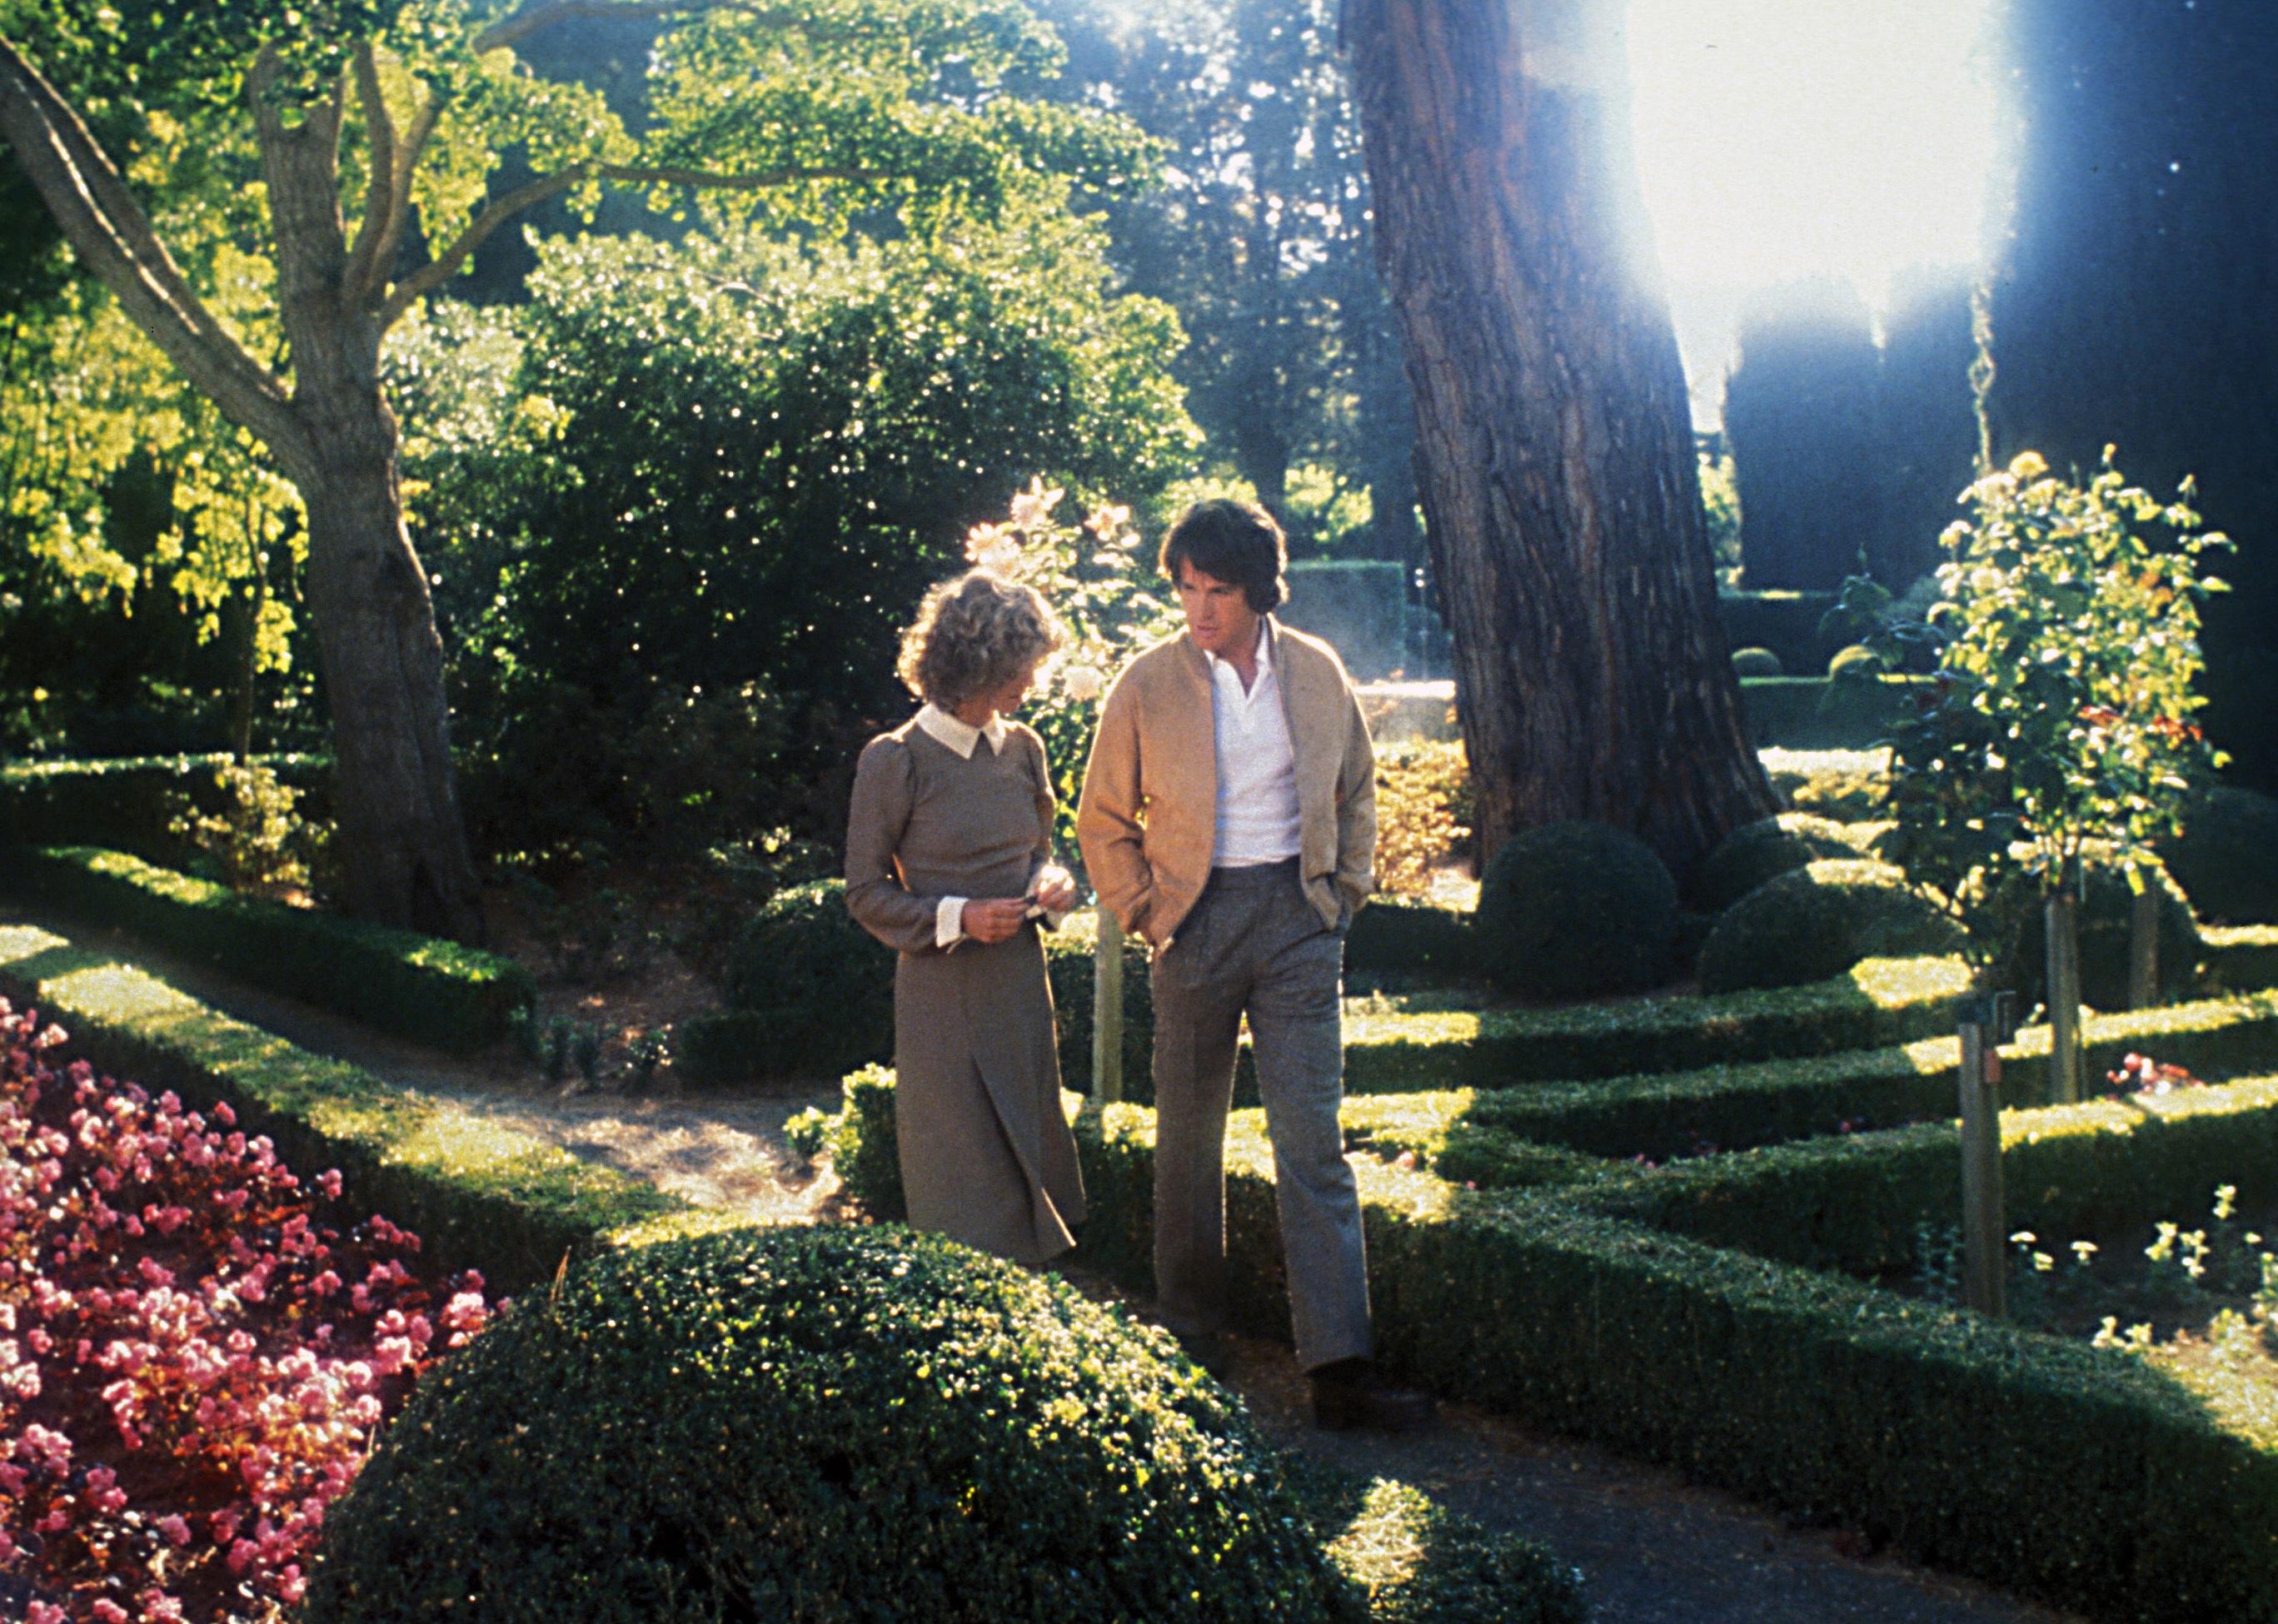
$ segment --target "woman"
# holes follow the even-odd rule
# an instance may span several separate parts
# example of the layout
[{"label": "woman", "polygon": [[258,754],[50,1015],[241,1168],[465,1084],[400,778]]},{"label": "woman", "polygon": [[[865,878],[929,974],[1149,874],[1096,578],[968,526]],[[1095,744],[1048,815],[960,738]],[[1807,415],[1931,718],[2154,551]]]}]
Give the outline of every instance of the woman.
[{"label": "woman", "polygon": [[903,641],[898,673],[925,704],[910,722],[870,742],[858,763],[846,847],[847,905],[858,922],[899,954],[895,989],[898,1140],[910,1224],[1026,1264],[1041,1264],[1069,1248],[1085,1207],[1073,1139],[1061,1112],[1053,1011],[1036,919],[1074,905],[1072,880],[1049,861],[1053,801],[1042,743],[1032,729],[1005,719],[1026,697],[1039,666],[1064,638],[1056,619],[1036,591],[979,568],[932,590]]}]

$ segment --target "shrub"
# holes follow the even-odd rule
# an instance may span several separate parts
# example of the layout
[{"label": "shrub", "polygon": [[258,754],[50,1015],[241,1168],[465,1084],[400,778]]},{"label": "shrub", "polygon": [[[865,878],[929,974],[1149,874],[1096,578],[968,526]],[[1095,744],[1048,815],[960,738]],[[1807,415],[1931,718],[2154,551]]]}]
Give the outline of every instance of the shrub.
[{"label": "shrub", "polygon": [[[1082,915],[1056,931],[1044,934],[1043,942],[1054,1006],[1061,1079],[1066,1089],[1092,1092],[1097,970],[1095,937]],[[1150,974],[1143,953],[1128,944],[1122,981],[1123,1081],[1126,1099],[1151,1101],[1152,1010]]]},{"label": "shrub", "polygon": [[1477,973],[1472,917],[1460,911],[1411,897],[1381,896],[1373,899],[1352,919],[1345,945],[1345,965],[1349,972],[1428,972],[1443,980],[1468,980]]},{"label": "shrub", "polygon": [[346,1235],[318,1221],[320,1196],[340,1195],[338,1171],[305,1185],[222,1103],[208,1116],[75,1062],[61,1075],[44,1062],[66,1034],[0,1004],[0,1323],[10,1334],[0,1341],[0,1598],[11,1592],[30,1617],[56,1606],[84,1619],[132,1599],[143,1618],[233,1615],[300,1600],[304,1561],[328,1506],[353,1479],[372,1431],[443,1349],[466,1341],[487,1319],[479,1276],[448,1285],[411,1268],[420,1242],[377,1216]]},{"label": "shrub", "polygon": [[1664,977],[1677,931],[1678,899],[1675,883],[1659,857],[1637,837],[1603,824],[1571,820],[1525,830],[1512,835],[1490,862],[1483,879],[1475,924],[1485,972],[1505,986],[1533,995],[1581,997],[1650,988]]},{"label": "shrub", "polygon": [[2213,922],[2239,924],[2278,922],[2278,799],[2251,790],[2217,785],[2200,793],[2185,806],[2182,833],[2159,843],[2160,855],[2200,918]]},{"label": "shrub", "polygon": [[[222,816],[228,804],[218,774],[233,764],[227,755],[185,756],[42,761],[0,766],[0,845],[83,844],[126,850],[154,863],[178,866],[193,859],[196,850],[170,831],[170,824],[185,800],[203,816]],[[309,755],[256,756],[255,763],[301,793],[302,815],[320,821],[329,813],[330,758]]]},{"label": "shrub", "polygon": [[1770,649],[1755,646],[1737,650],[1731,658],[1736,675],[1745,677],[1778,676],[1785,674],[1779,657]]},{"label": "shrub", "polygon": [[1866,675],[1880,674],[1887,668],[1884,659],[1870,647],[1854,644],[1838,650],[1830,660],[1827,674],[1833,678],[1841,678],[1849,674]]},{"label": "shrub", "polygon": [[834,1074],[891,1056],[893,1041],[893,955],[852,919],[847,910],[844,879],[831,878],[786,888],[770,899],[743,930],[730,954],[726,989],[731,1009],[750,1018],[740,1027],[766,1036],[745,1057],[745,1075]]},{"label": "shrub", "polygon": [[505,1036],[536,995],[530,973],[514,961],[449,942],[232,892],[224,887],[152,865],[124,853],[91,848],[65,847],[12,851],[2,877],[11,891],[40,898],[74,914],[123,928],[269,990],[300,998],[415,1041],[462,1052],[480,1048]]},{"label": "shrub", "polygon": [[515,1313],[424,1387],[331,1521],[310,1597],[309,1624],[448,1616],[470,1620],[696,1620],[775,1616],[998,1620],[1009,1619],[1312,1620],[1328,1617],[1334,1581],[1278,1464],[1235,1401],[1176,1354],[1168,1338],[1085,1300],[1063,1282],[898,1227],[729,1231],[623,1251],[577,1269],[544,1308]]},{"label": "shrub", "polygon": [[[2134,896],[2125,874],[2114,866],[2092,863],[2083,869],[2083,895],[2075,913],[2083,1003],[2102,1010],[2129,1008],[2129,952]],[[2145,880],[2158,903],[2158,998],[2163,1001],[2184,993],[2196,980],[2201,947],[2200,933],[2182,892],[2155,862]],[[2039,896],[2020,897],[2014,951],[2000,976],[2000,984],[2016,989],[2028,1005],[2046,997],[2046,921]]]},{"label": "shrub", "polygon": [[1429,890],[1434,871],[1452,862],[1468,845],[1472,836],[1469,775],[1464,747],[1458,741],[1416,741],[1387,747],[1378,754],[1376,774],[1378,833],[1375,861],[1378,888],[1388,895],[1422,895]]},{"label": "shrub", "polygon": [[1816,860],[1854,858],[1865,856],[1840,823],[1808,813],[1790,812],[1746,824],[1731,831],[1705,860],[1694,881],[1698,902],[1710,911],[1721,911],[1769,880]]},{"label": "shrub", "polygon": [[1751,891],[1725,912],[1702,948],[1699,971],[1703,991],[1716,993],[1795,985],[1838,975],[1867,957],[1953,952],[1961,943],[1961,930],[1928,902],[1907,889],[1900,872],[1877,861],[1820,861],[1778,876]]},{"label": "shrub", "polygon": [[220,811],[206,814],[187,793],[173,797],[173,814],[167,827],[172,837],[203,854],[220,882],[234,891],[267,895],[310,887],[329,848],[329,828],[307,822],[296,810],[302,793],[283,781],[274,770],[264,765],[231,763],[214,770],[215,789],[223,802]]}]

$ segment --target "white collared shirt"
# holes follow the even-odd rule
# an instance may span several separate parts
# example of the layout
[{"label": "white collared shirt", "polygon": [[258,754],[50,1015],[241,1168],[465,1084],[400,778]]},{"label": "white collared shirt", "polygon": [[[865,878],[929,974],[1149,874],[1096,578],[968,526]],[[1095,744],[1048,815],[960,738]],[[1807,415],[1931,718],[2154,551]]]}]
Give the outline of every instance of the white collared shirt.
[{"label": "white collared shirt", "polygon": [[1251,866],[1283,861],[1300,853],[1302,828],[1292,744],[1264,618],[1258,627],[1256,676],[1247,691],[1234,665],[1204,650],[1212,677],[1217,775],[1216,820],[1213,866]]}]

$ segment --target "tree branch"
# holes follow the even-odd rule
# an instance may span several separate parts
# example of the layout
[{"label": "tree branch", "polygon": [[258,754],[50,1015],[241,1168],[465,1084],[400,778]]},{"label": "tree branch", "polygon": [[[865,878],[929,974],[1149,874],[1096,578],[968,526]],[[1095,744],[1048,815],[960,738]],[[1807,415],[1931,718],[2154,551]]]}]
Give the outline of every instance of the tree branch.
[{"label": "tree branch", "polygon": [[73,109],[6,38],[0,36],[0,130],[27,178],[80,257],[118,298],[132,320],[219,409],[265,443],[287,469],[305,470],[312,465],[309,446],[283,384],[252,357],[205,307],[156,235],[144,211]]},{"label": "tree branch", "polygon": [[378,255],[402,202],[403,150],[385,99],[374,48],[367,40],[357,47],[353,70],[367,129],[370,169],[364,213],[350,251],[343,290],[344,303],[358,309],[367,301],[384,273]]},{"label": "tree branch", "polygon": [[550,0],[485,30],[472,42],[478,53],[511,48],[537,33],[565,21],[623,19],[660,19],[720,11],[743,13],[772,26],[837,38],[851,37],[853,31],[844,27],[820,25],[797,10],[752,0]]},{"label": "tree branch", "polygon": [[592,163],[538,178],[493,201],[446,250],[394,287],[381,308],[378,324],[383,333],[416,301],[446,283],[483,241],[518,213],[586,181],[598,179],[633,185],[679,185],[695,188],[759,190],[810,180],[867,180],[890,179],[888,172],[845,168],[791,169],[748,173],[722,173],[675,166],[653,167]]}]

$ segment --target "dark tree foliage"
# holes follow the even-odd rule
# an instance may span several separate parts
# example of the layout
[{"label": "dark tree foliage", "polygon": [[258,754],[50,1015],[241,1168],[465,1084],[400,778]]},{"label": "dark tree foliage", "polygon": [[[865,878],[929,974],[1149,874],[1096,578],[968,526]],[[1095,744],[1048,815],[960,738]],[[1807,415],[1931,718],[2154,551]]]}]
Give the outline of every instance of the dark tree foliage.
[{"label": "dark tree foliage", "polygon": [[1976,353],[1968,281],[1958,272],[1916,271],[1900,279],[1884,323],[1878,432],[1883,473],[1881,522],[1869,556],[1873,576],[1899,591],[1943,561],[1938,538],[1962,514],[1956,499],[1975,477],[1979,436],[1968,372]]},{"label": "dark tree foliage", "polygon": [[1876,440],[1878,356],[1866,306],[1848,281],[1809,280],[1772,288],[1742,311],[1737,365],[1727,382],[1724,427],[1734,460],[1740,503],[1743,583],[1750,589],[1832,590],[1860,569],[1862,554],[1877,543],[1874,496],[1880,463]]},{"label": "dark tree foliage", "polygon": [[1104,200],[1116,259],[1133,289],[1165,299],[1177,309],[1190,341],[1176,365],[1196,420],[1233,466],[1284,519],[1301,548],[1311,540],[1312,515],[1287,506],[1288,479],[1296,463],[1326,464],[1341,485],[1367,488],[1374,514],[1366,548],[1376,556],[1416,564],[1422,555],[1412,465],[1414,416],[1393,323],[1368,240],[1369,194],[1331,0],[1170,0],[1139,13],[1100,0],[1037,0],[1036,9],[1059,31],[1069,50],[1066,90],[1128,116],[1163,144],[1167,165],[1159,185],[1142,194]]},{"label": "dark tree foliage", "polygon": [[2007,0],[1999,39],[2012,126],[2014,212],[1990,287],[1991,377],[1984,396],[1996,462],[2034,448],[2058,469],[2095,469],[2110,442],[2133,479],[2159,492],[2192,474],[2207,522],[2239,543],[2221,572],[2237,590],[2208,604],[2205,635],[2211,704],[2204,714],[2214,739],[2235,756],[2236,774],[2259,786],[2278,788],[2278,8],[2263,0]]}]

